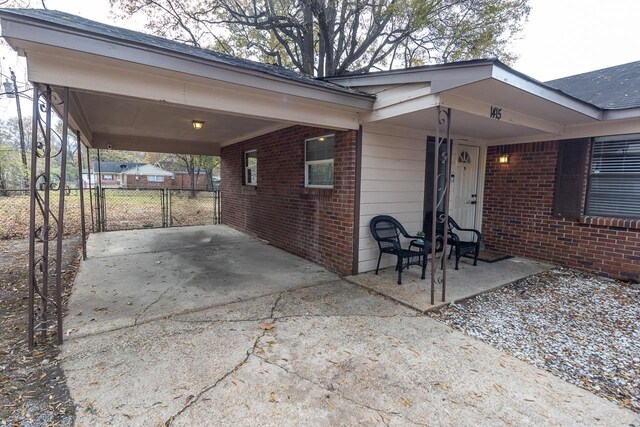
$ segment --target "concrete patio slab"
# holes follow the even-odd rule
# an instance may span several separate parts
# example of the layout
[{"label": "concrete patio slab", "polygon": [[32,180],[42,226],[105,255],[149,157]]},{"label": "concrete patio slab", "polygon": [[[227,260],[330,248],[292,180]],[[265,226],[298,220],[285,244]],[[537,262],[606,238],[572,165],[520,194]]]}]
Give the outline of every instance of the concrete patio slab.
[{"label": "concrete patio slab", "polygon": [[89,248],[92,258],[83,262],[70,300],[67,324],[72,331],[62,348],[61,359],[70,392],[77,405],[77,425],[145,426],[254,425],[488,425],[625,425],[640,422],[639,416],[443,325],[402,305],[340,279],[325,270],[226,227],[203,227],[187,229],[113,233],[92,236]]},{"label": "concrete patio slab", "polygon": [[[442,301],[442,285],[436,285],[435,304],[431,305],[431,294],[430,275],[431,261],[427,264],[426,278],[421,280],[421,266],[412,266],[402,272],[402,285],[397,285],[397,273],[394,268],[387,268],[380,270],[377,276],[374,271],[347,277],[346,280],[372,290],[408,306],[424,312],[444,305],[499,288],[514,281],[551,269],[553,265],[537,261],[520,258],[512,258],[492,263],[478,261],[478,266],[473,266],[471,259],[461,258],[459,265],[459,270],[455,271],[455,259],[447,260],[447,286],[445,294],[445,301]],[[441,277],[438,260],[438,267],[435,277]]]},{"label": "concrete patio slab", "polygon": [[640,417],[609,402],[389,300],[342,280],[289,290],[186,314],[175,315],[148,323],[69,340],[63,347],[62,356],[68,384],[77,405],[77,425],[173,425],[177,426],[232,425],[296,426],[301,425],[522,425],[627,425],[640,422]]},{"label": "concrete patio slab", "polygon": [[166,229],[110,232],[91,235],[87,248],[89,259],[81,263],[70,302],[72,310],[65,323],[65,330],[70,338],[131,326],[175,314],[265,295],[300,286],[336,279],[336,275],[319,266],[271,246],[228,227],[220,225]]}]

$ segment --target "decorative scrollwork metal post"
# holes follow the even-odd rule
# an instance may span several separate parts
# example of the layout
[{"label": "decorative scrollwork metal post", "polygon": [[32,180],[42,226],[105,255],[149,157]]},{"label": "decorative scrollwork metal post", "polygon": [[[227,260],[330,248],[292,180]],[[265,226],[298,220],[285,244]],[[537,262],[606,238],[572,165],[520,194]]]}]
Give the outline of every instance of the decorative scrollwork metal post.
[{"label": "decorative scrollwork metal post", "polygon": [[[446,284],[447,274],[445,258],[447,248],[448,232],[450,173],[450,157],[452,150],[452,142],[450,136],[451,109],[438,106],[437,110],[433,159],[433,176],[431,222],[431,292],[430,296],[431,305],[435,305],[435,291],[436,283],[442,283],[442,302],[446,300]],[[436,259],[439,252],[441,256],[440,264],[442,273],[441,278],[436,278]]]},{"label": "decorative scrollwork metal post", "polygon": [[[65,190],[66,186],[66,169],[69,90],[65,87],[63,98],[57,105],[63,108],[62,120],[63,130],[61,136],[52,129],[53,92],[50,86],[35,83],[33,101],[30,202],[29,257],[29,299],[28,342],[29,348],[34,348],[36,335],[39,332],[42,340],[46,340],[54,325],[48,320],[48,312],[51,307],[55,309],[55,327],[58,345],[62,343],[63,338],[62,319],[62,293],[61,272]],[[60,175],[52,173],[51,161],[59,155]],[[51,208],[51,195],[58,191],[58,206],[57,215]],[[51,257],[49,243],[56,240],[56,250],[55,257]],[[49,289],[50,279],[55,279],[53,292]],[[56,138],[57,145],[53,144],[52,135]]]}]

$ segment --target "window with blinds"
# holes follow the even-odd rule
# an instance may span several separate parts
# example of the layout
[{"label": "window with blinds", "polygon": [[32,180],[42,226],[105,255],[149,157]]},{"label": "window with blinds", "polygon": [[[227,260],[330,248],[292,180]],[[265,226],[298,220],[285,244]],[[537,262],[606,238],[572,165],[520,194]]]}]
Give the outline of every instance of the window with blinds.
[{"label": "window with blinds", "polygon": [[640,218],[640,134],[610,137],[596,138],[593,144],[589,188],[587,199],[586,211],[587,215],[627,218]]}]

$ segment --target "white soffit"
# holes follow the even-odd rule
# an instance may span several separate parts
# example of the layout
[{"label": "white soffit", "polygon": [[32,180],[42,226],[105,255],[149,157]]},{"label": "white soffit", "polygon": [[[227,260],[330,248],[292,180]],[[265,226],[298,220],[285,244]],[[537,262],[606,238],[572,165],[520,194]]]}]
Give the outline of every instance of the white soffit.
[{"label": "white soffit", "polygon": [[[493,79],[488,79],[449,90],[445,93],[456,95],[465,99],[481,101],[487,104],[551,122],[564,126],[572,124],[587,123],[597,120],[600,113],[592,108],[588,108],[589,116],[581,111],[577,111],[565,105],[537,95],[499,80]],[[487,111],[488,116],[491,111]]]}]

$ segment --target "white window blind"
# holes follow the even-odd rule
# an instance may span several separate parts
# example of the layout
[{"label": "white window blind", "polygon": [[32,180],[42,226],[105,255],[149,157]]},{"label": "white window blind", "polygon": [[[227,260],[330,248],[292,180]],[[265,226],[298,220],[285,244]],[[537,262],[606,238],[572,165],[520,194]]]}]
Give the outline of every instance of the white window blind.
[{"label": "white window blind", "polygon": [[595,139],[593,145],[589,187],[587,199],[586,214],[592,215],[625,218],[640,218],[640,134]]},{"label": "white window blind", "polygon": [[305,143],[305,186],[309,187],[324,188],[333,188],[334,158],[334,149],[335,141],[334,134],[306,140]]}]

